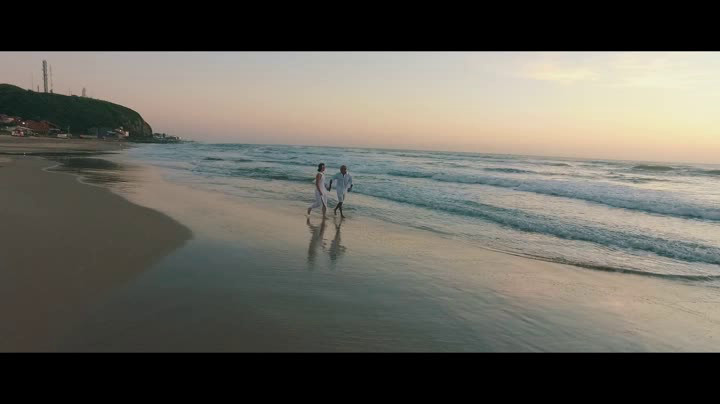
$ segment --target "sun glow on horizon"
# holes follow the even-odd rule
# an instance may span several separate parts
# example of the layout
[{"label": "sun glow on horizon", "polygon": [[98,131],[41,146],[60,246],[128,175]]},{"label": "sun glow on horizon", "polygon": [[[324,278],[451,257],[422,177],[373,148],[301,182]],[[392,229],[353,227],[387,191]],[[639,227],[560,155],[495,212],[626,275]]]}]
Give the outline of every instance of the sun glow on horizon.
[{"label": "sun glow on horizon", "polygon": [[73,89],[76,94],[85,86],[94,97],[124,105],[140,113],[154,130],[208,142],[292,144],[420,149],[635,160],[720,163],[720,88],[720,53],[690,52],[665,53],[647,52],[620,53],[600,52],[538,53],[529,52],[405,53],[328,52],[132,53],[11,53],[0,53],[0,81],[28,88],[43,59],[53,64],[55,89]]}]

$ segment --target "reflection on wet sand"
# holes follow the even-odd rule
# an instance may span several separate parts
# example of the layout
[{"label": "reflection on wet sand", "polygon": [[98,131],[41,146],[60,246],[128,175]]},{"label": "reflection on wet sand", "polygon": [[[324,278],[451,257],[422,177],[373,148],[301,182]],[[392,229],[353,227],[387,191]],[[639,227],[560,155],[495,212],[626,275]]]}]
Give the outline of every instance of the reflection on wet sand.
[{"label": "reflection on wet sand", "polygon": [[82,177],[84,182],[97,185],[117,185],[129,183],[128,172],[130,168],[125,165],[101,158],[89,157],[88,156],[107,154],[105,153],[35,153],[59,164],[49,170],[54,171],[66,172],[76,174]]},{"label": "reflection on wet sand", "polygon": [[320,248],[329,255],[333,268],[337,262],[346,252],[346,247],[342,245],[341,238],[341,228],[343,220],[335,218],[333,222],[335,229],[334,237],[330,243],[329,247],[326,247],[326,243],[324,235],[328,220],[324,217],[319,225],[313,225],[308,217],[306,223],[311,233],[311,237],[308,249],[307,263],[310,264],[309,269],[313,269]]},{"label": "reflection on wet sand", "polygon": [[342,218],[338,221],[336,217],[335,224],[336,229],[335,236],[330,245],[329,252],[330,258],[334,263],[344,254],[346,250],[345,246],[341,245],[341,226],[344,219]]},{"label": "reflection on wet sand", "polygon": [[323,238],[326,225],[326,220],[327,219],[323,218],[320,226],[311,224],[309,216],[306,223],[309,228],[311,234],[311,238],[308,251],[308,255],[307,260],[310,265],[309,269],[313,269],[311,264],[314,264],[317,254],[317,250],[323,243]]}]

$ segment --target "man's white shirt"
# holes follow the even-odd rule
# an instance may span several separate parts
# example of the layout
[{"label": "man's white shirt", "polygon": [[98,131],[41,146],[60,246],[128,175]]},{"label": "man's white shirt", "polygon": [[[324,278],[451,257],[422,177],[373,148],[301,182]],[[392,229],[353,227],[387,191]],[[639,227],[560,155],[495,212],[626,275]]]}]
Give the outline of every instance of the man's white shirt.
[{"label": "man's white shirt", "polygon": [[345,193],[352,185],[352,177],[348,171],[344,176],[340,171],[332,178],[332,181],[336,181],[336,189],[338,193]]}]

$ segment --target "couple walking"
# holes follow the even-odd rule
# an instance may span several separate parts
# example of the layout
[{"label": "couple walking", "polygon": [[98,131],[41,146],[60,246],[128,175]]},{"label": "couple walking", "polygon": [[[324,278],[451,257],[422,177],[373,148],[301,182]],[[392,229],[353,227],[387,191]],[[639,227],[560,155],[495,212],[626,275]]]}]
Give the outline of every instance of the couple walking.
[{"label": "couple walking", "polygon": [[328,185],[326,187],[325,174],[325,164],[321,162],[318,166],[318,172],[315,178],[315,202],[308,208],[307,213],[309,215],[312,209],[322,207],[323,218],[325,217],[327,206],[327,196],[332,187],[334,181],[336,184],[336,190],[338,199],[338,203],[333,211],[336,216],[338,208],[342,217],[344,218],[342,208],[347,192],[350,192],[352,188],[352,176],[347,172],[347,168],[344,164],[340,167],[340,171],[336,175],[332,177]]}]

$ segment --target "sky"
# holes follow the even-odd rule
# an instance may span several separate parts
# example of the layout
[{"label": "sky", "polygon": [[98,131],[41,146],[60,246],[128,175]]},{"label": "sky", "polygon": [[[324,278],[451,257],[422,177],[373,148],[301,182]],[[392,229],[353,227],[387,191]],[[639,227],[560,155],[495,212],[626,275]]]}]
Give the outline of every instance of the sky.
[{"label": "sky", "polygon": [[84,86],[89,96],[124,105],[140,113],[154,130],[199,141],[218,142],[401,148],[636,160],[720,163],[720,52],[241,52],[0,52],[0,82],[26,87],[41,85],[41,62],[46,59],[52,68],[55,93],[80,95]]}]

